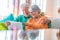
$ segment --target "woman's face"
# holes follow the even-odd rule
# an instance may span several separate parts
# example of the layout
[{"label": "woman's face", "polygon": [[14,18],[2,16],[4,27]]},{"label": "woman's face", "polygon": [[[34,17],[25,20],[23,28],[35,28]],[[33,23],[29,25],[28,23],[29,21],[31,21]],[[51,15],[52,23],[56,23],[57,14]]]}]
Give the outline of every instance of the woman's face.
[{"label": "woman's face", "polygon": [[39,12],[35,11],[33,12],[31,12],[32,17],[36,18],[39,17]]}]

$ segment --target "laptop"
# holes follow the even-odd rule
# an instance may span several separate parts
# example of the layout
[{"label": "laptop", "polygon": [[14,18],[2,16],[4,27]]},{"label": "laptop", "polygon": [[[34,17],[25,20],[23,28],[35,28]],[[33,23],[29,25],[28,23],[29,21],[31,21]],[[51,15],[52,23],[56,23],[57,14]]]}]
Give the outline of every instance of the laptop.
[{"label": "laptop", "polygon": [[9,30],[23,30],[22,25],[22,23],[20,22],[14,22],[10,21],[9,20],[10,24],[8,27]]}]

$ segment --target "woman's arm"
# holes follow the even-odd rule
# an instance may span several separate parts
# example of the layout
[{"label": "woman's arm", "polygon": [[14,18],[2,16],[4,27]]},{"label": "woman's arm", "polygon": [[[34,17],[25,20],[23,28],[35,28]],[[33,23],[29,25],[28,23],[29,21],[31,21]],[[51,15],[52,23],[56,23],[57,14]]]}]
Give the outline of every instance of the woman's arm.
[{"label": "woman's arm", "polygon": [[48,28],[43,26],[39,24],[38,24],[26,23],[25,25],[31,28],[35,29],[39,29],[42,28],[40,29],[44,28]]},{"label": "woman's arm", "polygon": [[35,29],[41,27],[39,26],[34,23],[33,22],[32,18],[30,18],[26,24],[25,22],[25,25],[31,28]]},{"label": "woman's arm", "polygon": [[32,20],[30,20],[26,23],[25,24],[25,25],[34,29],[37,29],[48,28],[47,25],[39,23],[33,23]]}]

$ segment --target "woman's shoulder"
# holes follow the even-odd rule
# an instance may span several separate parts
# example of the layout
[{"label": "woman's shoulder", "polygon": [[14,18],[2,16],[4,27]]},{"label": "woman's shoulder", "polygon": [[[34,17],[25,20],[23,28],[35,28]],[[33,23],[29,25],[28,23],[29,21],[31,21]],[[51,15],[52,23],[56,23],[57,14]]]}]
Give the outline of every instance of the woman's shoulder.
[{"label": "woman's shoulder", "polygon": [[29,20],[33,20],[33,18],[29,18]]},{"label": "woman's shoulder", "polygon": [[27,21],[32,22],[33,18],[29,18],[29,20]]},{"label": "woman's shoulder", "polygon": [[40,17],[43,18],[47,18],[49,17],[43,16]]}]

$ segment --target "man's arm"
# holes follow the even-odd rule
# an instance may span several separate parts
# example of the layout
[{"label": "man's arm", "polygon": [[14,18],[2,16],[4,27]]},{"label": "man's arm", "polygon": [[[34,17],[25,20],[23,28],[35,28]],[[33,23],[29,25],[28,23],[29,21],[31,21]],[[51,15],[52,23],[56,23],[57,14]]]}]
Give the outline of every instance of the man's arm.
[{"label": "man's arm", "polygon": [[19,16],[15,19],[15,21],[20,22],[22,22],[22,16],[21,15]]}]

